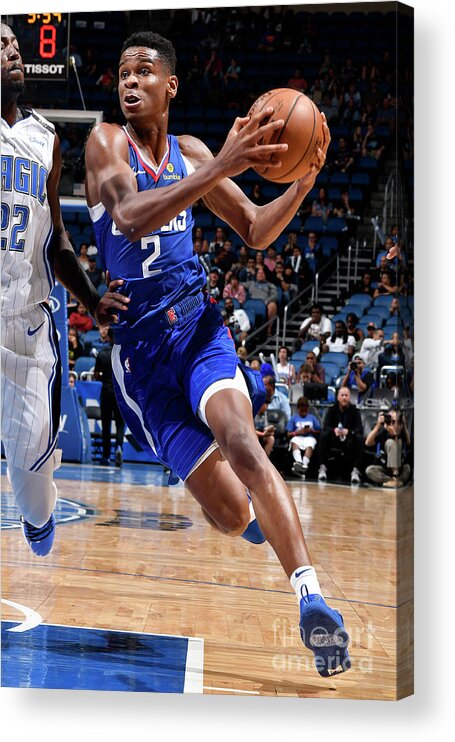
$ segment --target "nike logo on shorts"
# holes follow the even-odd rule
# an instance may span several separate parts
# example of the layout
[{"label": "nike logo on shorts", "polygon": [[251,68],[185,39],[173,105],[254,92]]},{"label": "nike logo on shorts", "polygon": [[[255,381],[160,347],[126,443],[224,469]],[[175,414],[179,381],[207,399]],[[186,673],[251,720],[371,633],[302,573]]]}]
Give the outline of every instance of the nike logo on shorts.
[{"label": "nike logo on shorts", "polygon": [[44,324],[44,320],[38,327],[32,330],[30,327],[28,328],[27,333],[29,336],[33,336]]}]

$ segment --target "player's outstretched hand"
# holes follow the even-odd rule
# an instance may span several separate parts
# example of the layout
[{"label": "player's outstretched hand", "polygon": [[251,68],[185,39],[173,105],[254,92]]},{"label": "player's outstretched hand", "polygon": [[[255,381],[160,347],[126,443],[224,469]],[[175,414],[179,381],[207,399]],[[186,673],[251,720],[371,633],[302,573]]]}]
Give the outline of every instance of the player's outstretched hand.
[{"label": "player's outstretched hand", "polygon": [[252,116],[237,117],[220,152],[215,158],[215,162],[222,167],[225,178],[237,175],[252,167],[260,166],[265,164],[270,168],[281,168],[281,161],[270,162],[270,156],[274,154],[278,156],[288,148],[287,143],[275,144],[263,144],[260,140],[269,140],[273,133],[284,126],[284,119],[273,121],[268,120],[273,113],[274,107],[270,106]]},{"label": "player's outstretched hand", "polygon": [[323,139],[322,146],[317,149],[316,156],[316,162],[310,165],[306,174],[300,178],[297,182],[301,188],[305,191],[304,196],[313,187],[317,176],[324,166],[326,161],[327,151],[331,141],[331,137],[325,114],[321,111],[323,134]]},{"label": "player's outstretched hand", "polygon": [[118,311],[127,311],[130,298],[119,293],[118,289],[123,285],[124,281],[120,279],[110,280],[109,272],[106,272],[106,281],[108,289],[101,299],[95,311],[95,317],[99,325],[109,325],[113,323],[117,323],[119,319]]}]

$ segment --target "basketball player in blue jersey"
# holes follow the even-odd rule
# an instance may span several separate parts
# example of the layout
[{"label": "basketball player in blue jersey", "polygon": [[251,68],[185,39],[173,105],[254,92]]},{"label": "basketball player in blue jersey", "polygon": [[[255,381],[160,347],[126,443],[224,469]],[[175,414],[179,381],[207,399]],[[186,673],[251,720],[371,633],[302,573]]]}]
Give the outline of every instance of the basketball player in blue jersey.
[{"label": "basketball player in blue jersey", "polygon": [[184,481],[211,524],[224,533],[260,543],[267,539],[274,549],[295,591],[300,607],[300,629],[304,644],[314,652],[316,667],[324,677],[351,667],[347,650],[348,636],[341,615],[325,603],[304,539],[295,505],[282,479],[259,445],[253,422],[252,405],[262,405],[264,389],[254,372],[239,366],[233,342],[217,308],[204,293],[205,275],[192,248],[192,203],[201,197],[214,213],[232,226],[245,243],[263,250],[276,239],[291,220],[324,163],[330,135],[324,122],[324,145],[318,152],[318,167],[312,166],[304,177],[292,184],[283,195],[261,208],[253,204],[230,178],[248,169],[279,158],[287,144],[260,145],[263,136],[283,127],[284,121],[269,122],[272,108],[253,117],[237,118],[219,154],[215,158],[201,141],[191,136],[168,135],[169,103],[178,94],[173,44],[155,33],[136,33],[123,44],[119,67],[119,98],[127,126],[101,124],[93,129],[86,147],[86,193],[101,258],[112,279],[124,281],[121,291],[130,299],[128,309],[114,326],[113,367],[116,391],[124,419],[142,447],[152,452]]},{"label": "basketball player in blue jersey", "polygon": [[20,513],[24,535],[32,551],[39,556],[45,556],[52,548],[55,532],[54,509],[57,493],[52,474],[59,465],[60,455],[57,446],[60,412],[61,374],[57,334],[48,298],[54,284],[54,274],[102,324],[110,321],[111,311],[127,306],[120,295],[108,292],[101,300],[78,260],[64,232],[58,194],[61,165],[60,145],[52,124],[33,110],[18,106],[18,99],[24,89],[24,68],[17,40],[11,28],[1,23],[1,178],[2,184],[1,229],[2,340],[1,355],[2,436],[13,493]]}]

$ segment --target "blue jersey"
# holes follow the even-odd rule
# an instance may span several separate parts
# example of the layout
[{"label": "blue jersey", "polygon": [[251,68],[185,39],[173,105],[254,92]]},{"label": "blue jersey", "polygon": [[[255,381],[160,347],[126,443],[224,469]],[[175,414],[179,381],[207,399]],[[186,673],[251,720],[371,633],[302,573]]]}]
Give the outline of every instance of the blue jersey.
[{"label": "blue jersey", "polygon": [[[199,293],[206,283],[206,275],[193,249],[192,230],[194,222],[190,207],[182,211],[159,229],[131,243],[117,228],[112,218],[101,203],[89,209],[93,224],[102,267],[110,271],[111,280],[123,278],[121,293],[131,298],[127,314],[120,313],[119,322],[114,329],[116,342],[128,338],[146,336],[148,327],[152,325],[155,318],[185,298]],[[176,136],[168,135],[168,147],[161,163],[156,168],[142,156],[125,129],[125,133],[128,139],[129,163],[137,181],[138,191],[167,187],[187,176],[190,163],[182,156]]]}]

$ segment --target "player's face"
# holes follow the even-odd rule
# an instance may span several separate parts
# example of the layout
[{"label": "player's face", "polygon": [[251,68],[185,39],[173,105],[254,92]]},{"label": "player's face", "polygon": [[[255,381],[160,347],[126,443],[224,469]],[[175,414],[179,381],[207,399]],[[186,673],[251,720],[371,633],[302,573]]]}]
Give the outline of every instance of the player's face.
[{"label": "player's face", "polygon": [[167,113],[170,98],[174,98],[177,91],[177,79],[175,75],[171,75],[167,66],[160,58],[156,50],[145,47],[130,47],[122,54],[119,66],[119,98],[122,111],[127,120],[153,116],[154,120],[159,116]]},{"label": "player's face", "polygon": [[2,95],[6,95],[10,92],[18,94],[22,93],[24,89],[24,68],[17,40],[12,30],[6,24],[1,24],[1,83]]}]

